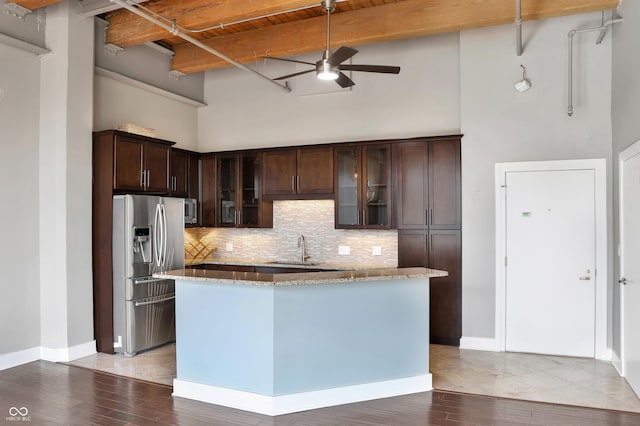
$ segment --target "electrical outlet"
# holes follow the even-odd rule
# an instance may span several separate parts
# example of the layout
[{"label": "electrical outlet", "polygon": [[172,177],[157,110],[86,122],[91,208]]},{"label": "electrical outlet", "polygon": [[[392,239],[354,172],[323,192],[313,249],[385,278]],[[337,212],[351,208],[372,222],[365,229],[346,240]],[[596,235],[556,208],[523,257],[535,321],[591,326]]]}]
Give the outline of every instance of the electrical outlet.
[{"label": "electrical outlet", "polygon": [[231,252],[234,250],[233,244],[231,243],[226,243],[226,251]]},{"label": "electrical outlet", "polygon": [[372,255],[375,256],[381,256],[382,254],[382,248],[379,246],[373,246],[372,249]]},{"label": "electrical outlet", "polygon": [[341,255],[346,255],[346,256],[350,255],[350,246],[339,246],[338,249],[338,254]]}]

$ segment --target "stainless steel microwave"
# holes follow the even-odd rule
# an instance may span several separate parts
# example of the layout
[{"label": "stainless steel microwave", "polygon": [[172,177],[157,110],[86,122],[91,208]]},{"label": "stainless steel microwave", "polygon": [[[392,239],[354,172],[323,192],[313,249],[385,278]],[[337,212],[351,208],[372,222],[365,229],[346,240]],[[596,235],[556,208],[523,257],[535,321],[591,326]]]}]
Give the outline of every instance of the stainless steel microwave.
[{"label": "stainless steel microwave", "polygon": [[184,199],[184,224],[197,224],[197,199]]}]

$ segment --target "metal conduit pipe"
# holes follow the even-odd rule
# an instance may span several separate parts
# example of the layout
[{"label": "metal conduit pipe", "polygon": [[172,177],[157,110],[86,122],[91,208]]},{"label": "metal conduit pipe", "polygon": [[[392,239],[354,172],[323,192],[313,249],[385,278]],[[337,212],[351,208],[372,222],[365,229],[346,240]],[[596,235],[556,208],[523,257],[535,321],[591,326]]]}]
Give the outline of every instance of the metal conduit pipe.
[{"label": "metal conduit pipe", "polygon": [[515,18],[516,34],[516,38],[517,56],[521,56],[523,52],[522,37],[522,30],[521,7],[521,0],[516,0],[516,14]]},{"label": "metal conduit pipe", "polygon": [[289,92],[292,91],[287,84],[283,85],[273,80],[267,76],[256,71],[212,48],[192,37],[183,33],[176,28],[166,24],[159,20],[139,10],[134,6],[124,0],[110,0],[110,1],[151,22],[163,28],[173,34],[206,51],[222,59],[243,70],[254,74]]},{"label": "metal conduit pipe", "polygon": [[574,36],[579,33],[600,31],[600,34],[596,43],[600,45],[609,27],[613,24],[623,22],[623,18],[617,18],[615,19],[611,19],[599,26],[574,29],[569,31],[568,36],[569,41],[568,44],[568,106],[567,113],[570,118],[574,112],[573,103],[573,44]]}]

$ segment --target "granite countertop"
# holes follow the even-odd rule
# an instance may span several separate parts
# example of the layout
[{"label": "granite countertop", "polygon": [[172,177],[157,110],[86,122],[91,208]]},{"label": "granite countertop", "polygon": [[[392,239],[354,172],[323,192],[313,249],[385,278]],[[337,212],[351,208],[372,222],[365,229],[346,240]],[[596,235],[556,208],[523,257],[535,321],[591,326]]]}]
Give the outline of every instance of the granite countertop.
[{"label": "granite countertop", "polygon": [[[443,277],[449,274],[445,271],[417,267],[419,268],[391,268],[338,270],[317,272],[283,273],[277,274],[210,270],[198,269],[182,269],[153,274],[154,277],[159,278],[189,281],[214,282],[222,282],[245,285],[265,285],[269,286],[290,285],[302,285],[365,281],[387,280],[417,278]],[[320,269],[318,265],[308,265],[315,269]],[[270,263],[265,266],[281,266]],[[235,261],[228,264],[240,264]]]}]

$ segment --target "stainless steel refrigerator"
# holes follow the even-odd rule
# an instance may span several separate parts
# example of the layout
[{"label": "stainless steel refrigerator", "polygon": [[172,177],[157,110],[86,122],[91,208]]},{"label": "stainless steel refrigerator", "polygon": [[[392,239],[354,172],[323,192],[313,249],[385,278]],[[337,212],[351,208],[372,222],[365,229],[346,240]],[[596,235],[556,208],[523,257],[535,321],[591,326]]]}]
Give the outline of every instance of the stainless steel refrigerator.
[{"label": "stainless steel refrigerator", "polygon": [[151,276],[156,272],[184,268],[184,199],[142,195],[118,195],[113,197],[113,292],[114,350],[131,356],[141,351],[170,342],[175,340],[175,284],[173,280],[158,279]]}]

